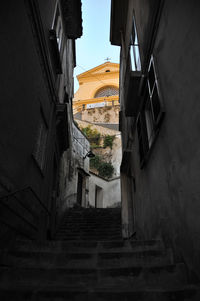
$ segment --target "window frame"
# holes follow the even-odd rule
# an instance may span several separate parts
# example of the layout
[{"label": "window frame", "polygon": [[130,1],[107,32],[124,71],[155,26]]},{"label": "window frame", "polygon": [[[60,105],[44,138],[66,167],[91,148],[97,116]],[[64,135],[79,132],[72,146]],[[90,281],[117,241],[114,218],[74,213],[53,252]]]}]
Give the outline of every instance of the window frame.
[{"label": "window frame", "polygon": [[[119,96],[119,87],[111,85],[107,85],[103,86],[96,91],[94,95],[94,98],[100,98],[104,97],[104,98],[106,97]],[[104,93],[108,92],[107,93],[107,94]]]},{"label": "window frame", "polygon": [[62,21],[61,13],[58,1],[57,2],[55,6],[55,12],[52,25],[52,29],[55,30],[57,40],[58,48],[60,55],[62,56],[63,51],[64,39],[64,31]]},{"label": "window frame", "polygon": [[[148,159],[149,156],[158,134],[160,130],[160,126],[165,114],[164,107],[160,91],[157,72],[156,69],[154,56],[152,55],[150,59],[148,70],[145,83],[143,89],[143,99],[140,111],[137,117],[136,124],[137,133],[138,137],[138,143],[140,158],[140,164],[141,168],[143,168]],[[154,91],[157,91],[157,100],[159,103],[159,111],[157,115],[155,113],[153,102]],[[138,129],[141,127],[142,136]],[[153,77],[150,73],[150,71],[153,71]],[[154,78],[153,83],[151,83],[152,77]]]},{"label": "window frame", "polygon": [[130,39],[130,46],[129,53],[130,55],[131,71],[141,71],[141,59],[139,46],[137,30],[135,19],[135,17],[133,13],[132,26],[132,27]]},{"label": "window frame", "polygon": [[[150,85],[149,78],[147,75],[147,82],[150,96],[151,100],[151,106],[153,114],[154,120],[155,125],[158,126],[162,118],[163,112],[164,112],[164,108],[160,91],[158,80],[158,75],[155,65],[155,59],[153,55],[151,55],[150,61],[148,69],[148,73],[149,75],[151,67],[153,68],[152,71],[153,69],[155,80],[151,89]],[[153,100],[152,100],[155,89],[156,89],[158,96],[160,108],[160,110],[157,118],[155,120],[155,114],[153,106]]]}]

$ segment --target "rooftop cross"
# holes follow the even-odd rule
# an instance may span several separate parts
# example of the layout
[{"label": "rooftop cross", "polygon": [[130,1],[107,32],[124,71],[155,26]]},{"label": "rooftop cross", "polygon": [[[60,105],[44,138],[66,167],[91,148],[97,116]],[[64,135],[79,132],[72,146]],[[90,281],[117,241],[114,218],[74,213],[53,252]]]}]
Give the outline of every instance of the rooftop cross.
[{"label": "rooftop cross", "polygon": [[108,62],[108,60],[109,62],[111,58],[107,57],[106,59],[103,59]]}]

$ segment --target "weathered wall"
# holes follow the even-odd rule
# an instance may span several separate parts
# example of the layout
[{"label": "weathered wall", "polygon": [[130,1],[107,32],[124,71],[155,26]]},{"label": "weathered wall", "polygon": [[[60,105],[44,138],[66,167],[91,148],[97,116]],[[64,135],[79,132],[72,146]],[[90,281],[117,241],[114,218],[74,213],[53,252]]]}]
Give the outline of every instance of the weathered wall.
[{"label": "weathered wall", "polygon": [[[24,188],[26,186],[31,186],[53,217],[48,225],[53,224],[55,220],[55,210],[57,193],[57,174],[60,161],[61,152],[57,128],[58,123],[55,104],[62,103],[65,89],[71,98],[73,97],[73,74],[74,62],[72,41],[63,36],[63,51],[60,55],[63,69],[62,75],[56,74],[49,40],[49,31],[52,27],[56,5],[56,1],[20,1],[14,3],[9,0],[3,4],[0,14],[0,19],[2,31],[1,64],[1,80],[0,91],[2,99],[0,114],[0,133],[1,137],[0,156],[0,191],[2,195],[9,191],[13,191]],[[46,218],[41,213],[42,209],[35,197],[28,193],[20,195],[20,200],[26,202],[27,207],[33,206],[36,211],[36,228],[41,229],[39,219],[47,226]],[[46,126],[47,134],[46,148],[44,138],[44,165],[42,169],[33,155],[36,148],[42,144],[38,137],[41,124],[41,119]],[[29,221],[33,222],[33,217],[17,207],[19,203],[15,200],[11,202],[14,209]],[[14,227],[19,223],[20,217],[14,213],[7,219],[7,223],[13,223]],[[71,104],[68,104],[69,134],[71,121]],[[1,227],[1,234],[7,232]],[[19,219],[14,223],[14,218]],[[27,228],[27,224],[21,228]],[[17,25],[17,35],[15,29]]]},{"label": "weathered wall", "polygon": [[106,180],[97,176],[94,174],[90,173],[89,184],[89,205],[95,207],[95,189],[96,185],[102,188],[103,198],[103,203],[102,207],[104,208],[116,206],[120,206],[121,202],[120,180],[120,178],[119,177],[112,180]]},{"label": "weathered wall", "polygon": [[104,158],[106,162],[111,162],[114,168],[113,178],[114,177],[118,177],[120,174],[120,167],[122,154],[121,143],[121,133],[118,131],[113,130],[97,125],[91,124],[87,122],[76,120],[79,126],[83,128],[88,126],[89,125],[93,129],[95,129],[103,136],[107,135],[116,136],[113,142],[113,145],[111,150],[108,146],[107,148],[103,148],[95,149],[95,153],[100,155]]},{"label": "weathered wall", "polygon": [[[69,149],[63,154],[61,167],[60,170],[60,189],[61,193],[58,201],[61,208],[60,214],[62,215],[66,208],[73,207],[77,200],[77,192],[78,172],[78,168],[84,169],[89,176],[89,159],[87,156],[84,160],[83,157],[86,155],[90,148],[90,145],[88,140],[76,126],[73,122],[72,124],[72,142]],[[85,177],[86,181],[83,188],[82,201],[82,206],[86,206],[89,200],[88,191],[88,180],[86,175]]]},{"label": "weathered wall", "polygon": [[96,108],[86,109],[82,111],[82,120],[94,123],[105,123],[118,124],[119,122],[119,114],[120,106],[106,106],[104,107]]},{"label": "weathered wall", "polygon": [[[134,160],[136,180],[136,192],[134,198],[136,213],[136,231],[139,236],[148,239],[162,236],[166,243],[172,244],[177,255],[183,256],[187,263],[198,272],[200,271],[200,260],[199,256],[200,248],[200,188],[199,184],[200,172],[200,144],[199,140],[200,118],[200,106],[198,100],[200,96],[199,80],[200,64],[200,45],[198,34],[200,16],[199,12],[200,4],[196,1],[165,1],[153,52],[155,59],[158,81],[165,108],[166,115],[161,127],[159,135],[152,150],[151,155],[144,169],[140,169],[139,162],[137,133],[135,133],[134,150]],[[142,14],[142,5],[137,13]]]},{"label": "weathered wall", "polygon": [[[11,1],[6,1],[3,5],[0,14],[0,19],[2,31],[1,64],[1,80],[0,91],[2,99],[0,113],[0,134],[1,138],[0,155],[0,189],[2,194],[29,186],[31,186],[45,205],[50,209],[52,187],[53,159],[52,161],[55,144],[55,136],[56,122],[54,112],[54,106],[47,82],[44,65],[39,47],[36,33],[33,35],[34,28],[29,6],[22,1],[15,3]],[[36,146],[38,132],[38,128],[41,121],[42,113],[48,128],[47,149],[45,168],[41,170],[34,158],[33,153]],[[48,34],[47,28],[51,27],[55,6],[55,1],[51,1],[51,6],[45,6],[47,17],[44,22],[45,40]],[[36,198],[32,197],[30,192],[24,196],[26,203],[31,198],[38,215],[40,214],[41,208]],[[13,222],[13,227],[19,224],[19,220],[14,223],[16,217],[14,214],[7,218],[8,224]],[[28,223],[23,225],[23,229],[29,231]],[[18,31],[17,35],[14,29],[17,25]],[[15,202],[12,200],[11,206],[15,207]],[[30,216],[27,215],[27,220],[32,221]],[[21,211],[22,216],[25,213]]]}]

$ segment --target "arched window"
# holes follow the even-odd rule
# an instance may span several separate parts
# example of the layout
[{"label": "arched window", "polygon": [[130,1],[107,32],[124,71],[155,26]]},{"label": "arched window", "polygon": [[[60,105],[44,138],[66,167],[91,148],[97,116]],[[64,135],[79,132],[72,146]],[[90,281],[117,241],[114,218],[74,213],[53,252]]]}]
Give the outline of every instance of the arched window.
[{"label": "arched window", "polygon": [[103,87],[97,91],[94,97],[95,98],[102,97],[106,97],[115,95],[119,95],[119,89],[117,87],[111,86],[105,86],[107,87]]}]

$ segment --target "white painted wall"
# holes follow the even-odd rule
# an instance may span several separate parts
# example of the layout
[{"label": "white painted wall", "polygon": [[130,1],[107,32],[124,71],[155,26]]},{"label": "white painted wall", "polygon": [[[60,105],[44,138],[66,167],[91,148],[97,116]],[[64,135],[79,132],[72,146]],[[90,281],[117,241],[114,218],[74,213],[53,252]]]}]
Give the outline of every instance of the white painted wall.
[{"label": "white painted wall", "polygon": [[120,178],[118,177],[114,179],[110,180],[105,180],[91,173],[90,172],[89,185],[89,205],[94,207],[95,205],[95,189],[96,185],[102,188],[103,190],[103,208],[110,207],[120,203],[121,205],[121,195],[120,182]]},{"label": "white painted wall", "polygon": [[[61,198],[57,201],[61,204],[58,205],[61,207],[63,212],[67,207],[72,207],[76,203],[77,193],[78,172],[78,168],[82,168],[86,173],[89,173],[89,159],[87,156],[84,160],[83,158],[87,153],[90,149],[90,143],[80,130],[76,126],[72,121],[71,128],[71,141],[69,149],[63,153],[62,159],[62,163],[60,171],[60,184]],[[88,187],[88,177],[86,177],[82,198],[84,207],[89,202]]]}]

